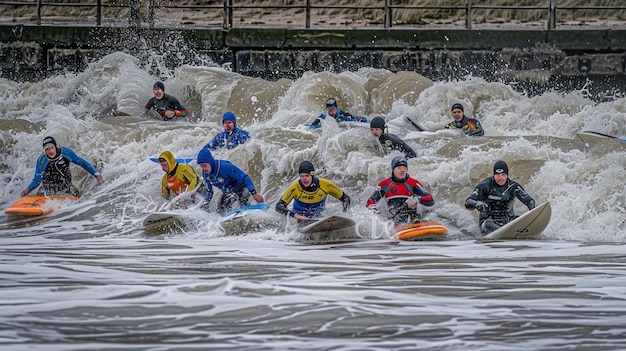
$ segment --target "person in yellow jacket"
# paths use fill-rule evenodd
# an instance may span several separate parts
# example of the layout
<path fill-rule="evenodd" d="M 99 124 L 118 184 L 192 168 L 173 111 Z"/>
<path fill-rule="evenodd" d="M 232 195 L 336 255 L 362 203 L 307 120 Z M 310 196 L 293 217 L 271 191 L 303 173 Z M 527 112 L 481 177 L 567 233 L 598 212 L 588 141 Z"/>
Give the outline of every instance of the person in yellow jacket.
<path fill-rule="evenodd" d="M 299 175 L 300 179 L 290 185 L 276 205 L 275 210 L 282 214 L 291 216 L 298 220 L 299 223 L 304 224 L 316 218 L 321 216 L 321 212 L 325 209 L 325 204 L 328 194 L 343 202 L 343 211 L 346 212 L 350 205 L 350 197 L 345 193 L 331 181 L 323 178 L 316 177 L 313 164 L 309 161 L 303 161 L 299 167 Z M 289 210 L 286 206 L 294 200 L 293 209 Z"/>
<path fill-rule="evenodd" d="M 172 193 L 176 196 L 187 191 L 194 191 L 199 183 L 199 179 L 192 167 L 186 164 L 177 162 L 173 154 L 169 150 L 161 153 L 158 158 L 158 162 L 165 173 L 162 179 L 162 195 L 164 198 L 169 200 Z"/>

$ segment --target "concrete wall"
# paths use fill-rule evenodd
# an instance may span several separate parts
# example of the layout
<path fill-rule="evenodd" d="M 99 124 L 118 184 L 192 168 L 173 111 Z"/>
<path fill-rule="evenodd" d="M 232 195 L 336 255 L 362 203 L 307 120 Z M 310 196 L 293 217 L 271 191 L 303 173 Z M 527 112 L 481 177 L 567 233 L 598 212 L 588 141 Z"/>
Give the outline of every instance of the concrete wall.
<path fill-rule="evenodd" d="M 362 67 L 384 68 L 393 71 L 408 70 L 417 72 L 432 79 L 445 79 L 462 77 L 470 74 L 490 80 L 525 82 L 532 84 L 545 84 L 550 81 L 572 82 L 599 79 L 618 85 L 626 78 L 626 30 L 599 29 L 583 30 L 473 30 L 459 29 L 443 30 L 413 29 L 370 29 L 334 30 L 246 28 L 201 30 L 133 28 L 18 26 L 0 26 L 0 76 L 19 81 L 31 81 L 62 72 L 84 70 L 88 61 L 116 51 L 121 51 L 136 55 L 167 52 L 167 65 L 172 68 L 182 64 L 198 64 L 207 60 L 245 75 L 258 76 L 268 79 L 296 78 L 306 71 L 333 71 L 356 70 Z"/>

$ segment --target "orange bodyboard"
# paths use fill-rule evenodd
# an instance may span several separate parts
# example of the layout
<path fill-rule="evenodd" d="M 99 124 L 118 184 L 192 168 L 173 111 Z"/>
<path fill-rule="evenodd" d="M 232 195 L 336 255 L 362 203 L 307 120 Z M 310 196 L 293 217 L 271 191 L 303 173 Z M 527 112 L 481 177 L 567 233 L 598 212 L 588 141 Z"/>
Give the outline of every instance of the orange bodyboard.
<path fill-rule="evenodd" d="M 443 238 L 447 232 L 447 228 L 440 223 L 432 221 L 433 222 L 423 222 L 394 227 L 394 238 L 402 240 L 430 240 Z"/>
<path fill-rule="evenodd" d="M 60 202 L 57 207 L 49 202 L 51 201 L 57 200 L 65 201 L 63 200 L 75 201 L 79 198 L 68 195 L 40 196 L 34 195 L 36 196 L 26 196 L 21 198 L 15 202 L 4 211 L 7 214 L 36 215 L 44 215 L 53 212 L 55 208 L 60 208 Z"/>

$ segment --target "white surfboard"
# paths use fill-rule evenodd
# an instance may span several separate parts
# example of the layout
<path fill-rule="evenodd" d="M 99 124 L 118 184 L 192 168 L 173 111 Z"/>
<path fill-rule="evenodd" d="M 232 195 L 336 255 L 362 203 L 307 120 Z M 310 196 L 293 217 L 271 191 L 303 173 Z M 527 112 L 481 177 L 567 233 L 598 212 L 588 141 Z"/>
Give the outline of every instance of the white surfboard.
<path fill-rule="evenodd" d="M 154 212 L 148 215 L 143 221 L 143 225 L 146 227 L 150 227 L 155 226 L 164 227 L 179 226 L 183 224 L 183 218 L 179 212 L 162 211 L 160 212 Z"/>
<path fill-rule="evenodd" d="M 498 240 L 521 239 L 537 239 L 547 226 L 551 217 L 551 207 L 549 202 L 545 202 L 498 229 L 483 237 L 483 240 Z"/>
<path fill-rule="evenodd" d="M 251 231 L 255 231 L 270 227 L 274 218 L 269 215 L 269 206 L 263 203 L 245 206 L 235 210 L 225 213 L 218 223 L 223 230 L 228 235 L 237 235 L 244 234 Z"/>
<path fill-rule="evenodd" d="M 349 218 L 336 215 L 332 215 L 321 219 L 311 224 L 305 226 L 298 229 L 299 232 L 304 234 L 320 232 L 325 232 L 353 227 L 355 225 L 355 221 Z"/>
<path fill-rule="evenodd" d="M 576 136 L 578 139 L 586 143 L 595 143 L 600 142 L 606 140 L 617 140 L 624 141 L 624 139 L 617 138 L 617 137 L 597 132 L 589 131 L 582 131 L 584 132 L 577 133 Z"/>
<path fill-rule="evenodd" d="M 336 215 L 332 215 L 321 219 L 308 225 L 298 228 L 298 232 L 302 234 L 299 241 L 313 242 L 317 243 L 334 242 L 353 241 L 360 238 L 357 233 L 355 227 L 355 221 L 346 217 Z"/>

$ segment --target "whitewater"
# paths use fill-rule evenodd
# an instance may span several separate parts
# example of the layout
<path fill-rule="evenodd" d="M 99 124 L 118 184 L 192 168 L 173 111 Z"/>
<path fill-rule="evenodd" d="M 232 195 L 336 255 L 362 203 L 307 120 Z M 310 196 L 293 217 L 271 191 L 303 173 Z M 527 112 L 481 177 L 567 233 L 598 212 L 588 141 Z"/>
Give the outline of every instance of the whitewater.
<path fill-rule="evenodd" d="M 208 63 L 167 69 L 157 55 L 141 59 L 118 51 L 91 63 L 85 71 L 50 77 L 38 82 L 0 81 L 1 208 L 11 205 L 31 180 L 44 136 L 51 135 L 97 167 L 105 181 L 101 185 L 79 166 L 71 166 L 75 184 L 85 193 L 78 202 L 42 218 L 0 215 L 0 344 L 6 350 L 190 350 L 194 349 L 279 350 L 567 350 L 616 350 L 626 348 L 623 317 L 626 313 L 626 143 L 613 139 L 589 144 L 576 139 L 576 133 L 589 130 L 626 138 L 626 98 L 594 99 L 590 89 L 527 94 L 510 84 L 470 76 L 455 81 L 433 81 L 417 73 L 365 68 L 355 72 L 307 72 L 297 79 L 268 80 L 245 76 Z M 235 149 L 215 151 L 215 158 L 229 160 L 248 173 L 271 208 L 296 176 L 302 160 L 312 160 L 319 176 L 333 180 L 353 199 L 349 216 L 355 220 L 361 240 L 353 243 L 313 245 L 298 242 L 294 224 L 272 211 L 274 223 L 242 232 L 225 231 L 218 225 L 219 215 L 195 209 L 185 227 L 156 233 L 145 230 L 141 220 L 165 202 L 160 193 L 161 167 L 148 159 L 168 149 L 178 158 L 192 158 L 222 128 L 221 117 L 226 110 L 235 112 L 239 127 L 248 131 L 253 138 Z M 314 131 L 305 125 L 321 113 L 329 97 L 336 98 L 341 109 L 360 116 L 384 116 L 390 131 L 405 140 L 419 155 L 408 162 L 409 174 L 419 180 L 435 199 L 435 206 L 420 209 L 426 219 L 442 222 L 449 230 L 447 239 L 435 242 L 400 242 L 390 238 L 389 228 L 368 213 L 364 205 L 379 181 L 389 176 L 394 153 L 384 155 L 366 126 L 342 126 L 329 119 Z M 511 178 L 521 183 L 537 203 L 551 202 L 553 218 L 539 241 L 481 242 L 476 211 L 467 211 L 463 205 L 476 183 L 489 176 L 496 160 L 506 160 Z M 188 119 L 165 121 L 148 117 L 144 109 L 157 79 L 191 111 Z M 450 105 L 461 102 L 467 115 L 479 118 L 486 136 L 467 139 L 442 128 L 452 120 Z M 340 211 L 341 204 L 331 197 L 327 211 Z M 407 122 L 407 116 L 428 130 L 422 133 Z M 525 206 L 517 202 L 516 211 L 525 212 Z"/>

